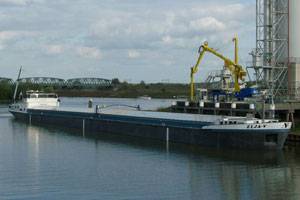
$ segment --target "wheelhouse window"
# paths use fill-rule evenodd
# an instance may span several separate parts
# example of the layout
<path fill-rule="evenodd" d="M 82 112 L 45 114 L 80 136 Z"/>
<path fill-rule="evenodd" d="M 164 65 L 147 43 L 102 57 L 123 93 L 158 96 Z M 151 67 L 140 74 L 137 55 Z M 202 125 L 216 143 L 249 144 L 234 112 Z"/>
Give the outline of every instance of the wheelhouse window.
<path fill-rule="evenodd" d="M 51 94 L 37 93 L 32 93 L 34 94 L 30 93 L 25 96 L 28 98 L 57 98 L 59 97 L 55 94 Z"/>

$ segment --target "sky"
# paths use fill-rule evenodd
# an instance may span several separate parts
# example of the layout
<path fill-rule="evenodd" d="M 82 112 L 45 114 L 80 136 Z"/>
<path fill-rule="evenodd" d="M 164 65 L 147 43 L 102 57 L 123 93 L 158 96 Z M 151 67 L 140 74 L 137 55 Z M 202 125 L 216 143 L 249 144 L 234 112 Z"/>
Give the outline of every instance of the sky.
<path fill-rule="evenodd" d="M 143 80 L 147 83 L 154 82 L 180 82 L 185 83 L 189 81 L 190 67 L 194 65 L 198 56 L 198 48 L 204 41 L 208 41 L 209 45 L 225 55 L 233 59 L 234 51 L 233 36 L 237 34 L 239 38 L 240 48 L 240 61 L 245 67 L 251 59 L 249 53 L 255 46 L 255 0 L 117 0 L 0 0 L 0 77 L 6 77 L 16 79 L 19 67 L 23 66 L 23 72 L 22 77 L 54 77 L 66 79 L 81 77 L 118 78 L 123 81 L 136 82 Z M 204 80 L 211 71 L 222 69 L 223 62 L 212 56 L 207 54 L 202 63 L 196 78 L 200 81 Z"/>

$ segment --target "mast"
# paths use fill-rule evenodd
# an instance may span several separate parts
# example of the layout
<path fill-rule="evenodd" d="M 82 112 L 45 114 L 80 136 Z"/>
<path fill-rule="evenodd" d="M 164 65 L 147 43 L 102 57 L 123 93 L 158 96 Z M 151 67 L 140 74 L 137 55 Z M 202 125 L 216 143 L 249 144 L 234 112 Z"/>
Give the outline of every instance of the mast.
<path fill-rule="evenodd" d="M 22 65 L 19 70 L 18 77 L 16 81 L 16 84 L 14 92 L 13 101 L 15 104 L 17 92 L 19 84 L 19 80 L 21 75 L 22 69 Z"/>

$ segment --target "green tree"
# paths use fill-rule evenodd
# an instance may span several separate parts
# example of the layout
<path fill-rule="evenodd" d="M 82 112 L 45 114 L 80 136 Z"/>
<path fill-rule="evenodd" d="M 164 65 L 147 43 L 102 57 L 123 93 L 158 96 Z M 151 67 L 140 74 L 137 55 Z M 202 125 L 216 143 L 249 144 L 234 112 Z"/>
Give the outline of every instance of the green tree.
<path fill-rule="evenodd" d="M 10 84 L 6 82 L 2 82 L 1 84 L 0 82 L 0 100 L 11 100 L 13 95 L 13 85 Z"/>
<path fill-rule="evenodd" d="M 145 81 L 142 80 L 140 83 L 141 86 L 145 86 L 146 85 Z"/>
<path fill-rule="evenodd" d="M 113 78 L 115 79 L 112 79 L 111 83 L 112 81 L 112 85 L 119 85 L 120 83 L 119 79 L 117 78 Z"/>
<path fill-rule="evenodd" d="M 49 93 L 54 92 L 54 88 L 52 86 L 48 86 L 44 88 L 44 92 L 45 92 Z"/>

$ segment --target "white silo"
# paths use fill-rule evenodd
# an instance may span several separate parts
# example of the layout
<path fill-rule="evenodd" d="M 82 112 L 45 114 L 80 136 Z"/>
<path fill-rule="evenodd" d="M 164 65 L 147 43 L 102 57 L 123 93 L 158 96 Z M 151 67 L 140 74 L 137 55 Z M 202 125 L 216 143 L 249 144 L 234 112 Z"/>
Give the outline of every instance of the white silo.
<path fill-rule="evenodd" d="M 289 57 L 291 58 L 291 62 L 299 62 L 300 54 L 300 1 L 298 0 L 290 0 L 289 3 Z"/>
<path fill-rule="evenodd" d="M 298 97 L 298 93 L 297 91 L 300 86 L 300 0 L 289 0 L 289 70 L 288 74 L 289 84 L 290 93 L 296 97 Z"/>

